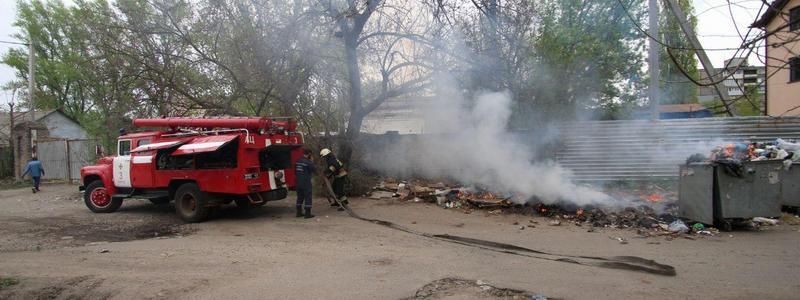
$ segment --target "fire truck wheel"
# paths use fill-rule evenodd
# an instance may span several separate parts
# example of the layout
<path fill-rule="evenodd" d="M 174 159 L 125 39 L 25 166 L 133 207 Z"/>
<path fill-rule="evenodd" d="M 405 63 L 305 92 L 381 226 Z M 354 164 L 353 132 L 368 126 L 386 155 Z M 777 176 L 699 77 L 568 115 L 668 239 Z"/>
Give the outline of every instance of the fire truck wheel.
<path fill-rule="evenodd" d="M 185 183 L 178 188 L 175 194 L 175 206 L 177 214 L 186 222 L 200 222 L 206 220 L 210 212 L 210 207 L 208 207 L 208 198 L 204 192 L 200 191 L 199 187 L 194 183 Z"/>
<path fill-rule="evenodd" d="M 110 213 L 116 211 L 122 204 L 122 198 L 113 198 L 100 180 L 96 180 L 87 185 L 84 194 L 84 200 L 85 204 L 92 212 L 99 213 Z"/>

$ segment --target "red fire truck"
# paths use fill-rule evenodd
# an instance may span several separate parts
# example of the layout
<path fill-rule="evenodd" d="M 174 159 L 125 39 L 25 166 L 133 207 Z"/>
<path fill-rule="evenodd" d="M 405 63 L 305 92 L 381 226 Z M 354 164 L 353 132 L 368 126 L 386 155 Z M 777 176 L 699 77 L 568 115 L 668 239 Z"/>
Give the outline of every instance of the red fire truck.
<path fill-rule="evenodd" d="M 133 121 L 134 126 L 148 128 L 166 128 L 165 130 L 140 132 L 121 135 L 118 139 L 116 156 L 100 158 L 96 164 L 81 168 L 82 187 L 85 205 L 94 213 L 109 213 L 117 210 L 125 198 L 145 198 L 156 204 L 169 203 L 172 199 L 177 213 L 186 222 L 200 222 L 207 218 L 211 209 L 234 201 L 237 206 L 245 208 L 264 205 L 268 201 L 279 200 L 287 197 L 287 190 L 295 188 L 295 175 L 292 165 L 302 154 L 303 136 L 296 131 L 297 121 L 287 118 L 235 118 L 181 118 L 137 119 Z"/>

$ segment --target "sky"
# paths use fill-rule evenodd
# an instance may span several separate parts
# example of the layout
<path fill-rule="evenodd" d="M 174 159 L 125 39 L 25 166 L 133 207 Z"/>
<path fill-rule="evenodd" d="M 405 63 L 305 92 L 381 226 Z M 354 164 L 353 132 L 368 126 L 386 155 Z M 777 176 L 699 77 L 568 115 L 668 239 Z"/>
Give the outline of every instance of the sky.
<path fill-rule="evenodd" d="M 748 30 L 748 26 L 757 18 L 758 10 L 761 5 L 761 0 L 692 0 L 698 17 L 698 35 L 703 47 L 709 50 L 725 48 L 737 48 L 742 42 L 736 27 L 743 35 Z M 16 41 L 10 36 L 19 31 L 12 25 L 16 16 L 16 0 L 0 0 L 0 41 Z M 724 61 L 734 55 L 736 51 L 706 51 L 715 67 L 721 67 Z M 0 86 L 4 85 L 15 78 L 14 70 L 0 63 Z M 4 106 L 12 99 L 11 92 L 0 90 L 0 105 Z M 0 54 L 6 53 L 9 48 L 19 46 L 0 43 Z M 751 65 L 762 65 L 754 55 L 750 60 Z M 732 15 L 729 10 L 728 2 L 732 3 L 731 7 Z M 758 34 L 756 30 L 751 34 Z"/>

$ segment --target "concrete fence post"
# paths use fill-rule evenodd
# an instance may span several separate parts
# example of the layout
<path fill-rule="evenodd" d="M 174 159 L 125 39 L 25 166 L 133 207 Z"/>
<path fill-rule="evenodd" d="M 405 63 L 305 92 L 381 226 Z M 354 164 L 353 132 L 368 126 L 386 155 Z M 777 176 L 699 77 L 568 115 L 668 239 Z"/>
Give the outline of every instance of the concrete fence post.
<path fill-rule="evenodd" d="M 64 140 L 65 144 L 65 151 L 66 171 L 65 178 L 68 183 L 71 183 L 71 164 L 70 145 L 70 141 L 67 139 Z"/>

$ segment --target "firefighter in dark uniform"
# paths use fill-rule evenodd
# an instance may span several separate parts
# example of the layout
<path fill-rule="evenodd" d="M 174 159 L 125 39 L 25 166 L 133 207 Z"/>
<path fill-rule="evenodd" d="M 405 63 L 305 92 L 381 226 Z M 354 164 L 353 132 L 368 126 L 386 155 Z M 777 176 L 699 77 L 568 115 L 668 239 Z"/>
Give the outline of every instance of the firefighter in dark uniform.
<path fill-rule="evenodd" d="M 296 204 L 296 217 L 303 217 L 307 219 L 315 217 L 311 214 L 312 202 L 312 177 L 316 172 L 316 168 L 312 160 L 312 153 L 309 149 L 304 149 L 302 158 L 298 159 L 295 165 L 297 201 Z"/>
<path fill-rule="evenodd" d="M 327 177 L 333 179 L 331 185 L 336 197 L 341 203 L 345 205 L 349 204 L 348 200 L 345 194 L 344 187 L 345 183 L 347 180 L 347 173 L 342 162 L 338 160 L 330 150 L 326 148 L 321 150 L 320 155 L 325 159 L 326 167 L 325 174 Z M 339 206 L 339 203 L 333 202 L 330 206 Z"/>

